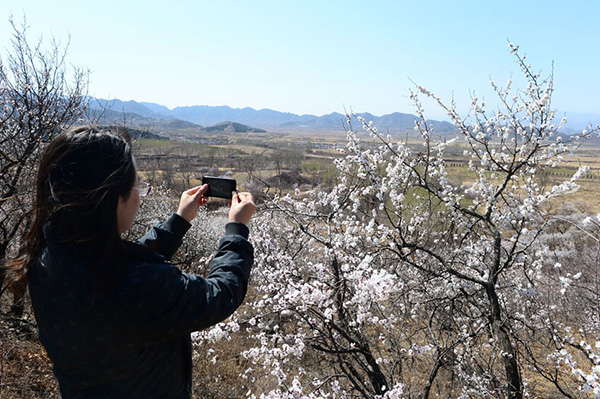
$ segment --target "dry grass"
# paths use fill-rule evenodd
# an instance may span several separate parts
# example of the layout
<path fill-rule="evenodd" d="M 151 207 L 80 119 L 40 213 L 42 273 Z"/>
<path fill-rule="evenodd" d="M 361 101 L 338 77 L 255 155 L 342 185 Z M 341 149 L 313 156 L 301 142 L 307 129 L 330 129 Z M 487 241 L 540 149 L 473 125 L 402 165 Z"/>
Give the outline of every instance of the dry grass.
<path fill-rule="evenodd" d="M 0 398 L 8 399 L 37 398 L 58 398 L 58 387 L 52 371 L 52 364 L 45 351 L 39 341 L 36 334 L 32 316 L 28 303 L 23 319 L 15 319 L 9 315 L 8 310 L 9 294 L 0 297 L 0 312 L 0 370 Z"/>
<path fill-rule="evenodd" d="M 194 343 L 194 361 L 192 390 L 195 397 L 201 398 L 220 399 L 230 398 L 232 399 L 245 397 L 247 391 L 253 388 L 252 382 L 239 376 L 251 365 L 241 354 L 244 348 L 247 335 L 243 330 L 231 335 L 231 340 L 224 340 L 212 345 L 205 343 Z M 214 352 L 208 352 L 212 348 Z"/>

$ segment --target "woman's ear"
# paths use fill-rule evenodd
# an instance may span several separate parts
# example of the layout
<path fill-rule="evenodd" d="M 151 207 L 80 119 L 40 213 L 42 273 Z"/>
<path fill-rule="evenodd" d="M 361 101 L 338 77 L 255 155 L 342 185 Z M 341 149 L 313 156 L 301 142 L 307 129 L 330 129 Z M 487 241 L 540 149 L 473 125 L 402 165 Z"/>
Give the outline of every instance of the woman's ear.
<path fill-rule="evenodd" d="M 140 196 L 138 190 L 132 188 L 129 193 L 125 196 L 119 195 L 118 199 L 117 208 L 117 221 L 118 225 L 119 233 L 122 233 L 129 229 L 132 226 L 140 204 Z"/>

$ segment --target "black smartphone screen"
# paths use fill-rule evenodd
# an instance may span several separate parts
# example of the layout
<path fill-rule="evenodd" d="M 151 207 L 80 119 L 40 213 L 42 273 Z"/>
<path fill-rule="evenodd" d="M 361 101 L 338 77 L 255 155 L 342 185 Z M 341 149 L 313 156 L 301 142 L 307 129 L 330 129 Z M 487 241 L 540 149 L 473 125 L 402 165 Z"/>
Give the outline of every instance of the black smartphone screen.
<path fill-rule="evenodd" d="M 236 180 L 229 178 L 222 178 L 207 176 L 202 177 L 202 184 L 208 184 L 208 190 L 205 195 L 208 197 L 215 197 L 228 199 L 232 199 L 232 192 L 236 190 Z"/>

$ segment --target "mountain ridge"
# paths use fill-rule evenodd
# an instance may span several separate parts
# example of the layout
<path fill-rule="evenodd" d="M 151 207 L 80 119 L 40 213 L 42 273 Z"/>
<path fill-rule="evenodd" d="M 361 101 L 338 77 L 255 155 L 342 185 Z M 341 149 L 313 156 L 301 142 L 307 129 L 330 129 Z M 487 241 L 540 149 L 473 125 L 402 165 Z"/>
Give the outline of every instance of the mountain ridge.
<path fill-rule="evenodd" d="M 225 105 L 215 106 L 203 105 L 181 106 L 170 109 L 164 105 L 148 102 L 96 99 L 91 100 L 91 108 L 122 115 L 139 115 L 143 117 L 158 120 L 167 125 L 175 126 L 187 123 L 203 126 L 213 126 L 226 121 L 246 125 L 250 128 L 269 129 L 326 130 L 342 131 L 347 127 L 345 115 L 337 112 L 321 115 L 302 114 L 302 115 L 265 108 L 258 110 L 249 107 L 235 108 Z M 387 130 L 392 133 L 411 131 L 415 125 L 414 121 L 419 119 L 416 115 L 397 112 L 377 116 L 367 112 L 356 114 L 368 121 L 373 121 L 374 126 L 382 130 Z M 600 124 L 600 114 L 571 112 L 567 114 L 567 123 L 564 127 L 563 132 L 568 134 L 575 133 L 587 127 L 590 122 L 595 125 Z M 448 122 L 429 119 L 428 121 L 437 133 L 446 134 L 457 131 L 455 126 Z"/>
<path fill-rule="evenodd" d="M 147 102 L 97 99 L 92 99 L 91 109 L 128 114 L 135 114 L 148 118 L 174 121 L 179 120 L 202 126 L 216 125 L 225 122 L 237 123 L 261 129 L 299 129 L 330 130 L 343 131 L 345 127 L 346 115 L 336 112 L 319 116 L 308 114 L 301 115 L 267 109 L 256 110 L 250 107 L 240 108 L 233 108 L 226 105 L 216 106 L 200 105 L 175 107 L 171 109 L 159 104 Z M 402 132 L 413 129 L 415 120 L 419 118 L 415 115 L 396 112 L 395 113 L 378 116 L 368 113 L 357 113 L 368 121 L 373 121 L 374 125 L 381 129 L 386 129 L 392 132 Z M 434 129 L 440 133 L 447 133 L 455 130 L 454 126 L 448 122 L 431 120 Z"/>

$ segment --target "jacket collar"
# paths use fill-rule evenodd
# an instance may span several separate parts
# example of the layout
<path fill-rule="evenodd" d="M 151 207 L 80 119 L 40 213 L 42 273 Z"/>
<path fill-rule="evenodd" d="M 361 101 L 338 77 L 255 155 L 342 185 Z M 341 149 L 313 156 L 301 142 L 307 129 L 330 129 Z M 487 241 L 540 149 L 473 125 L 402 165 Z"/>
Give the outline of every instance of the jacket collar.
<path fill-rule="evenodd" d="M 166 257 L 154 252 L 149 248 L 139 243 L 122 240 L 125 250 L 125 255 L 127 260 L 135 261 L 158 262 L 162 263 L 166 261 Z M 59 241 L 51 222 L 46 222 L 43 227 L 44 238 L 47 246 L 53 250 L 57 250 L 64 253 L 68 253 L 74 250 L 74 244 Z"/>

